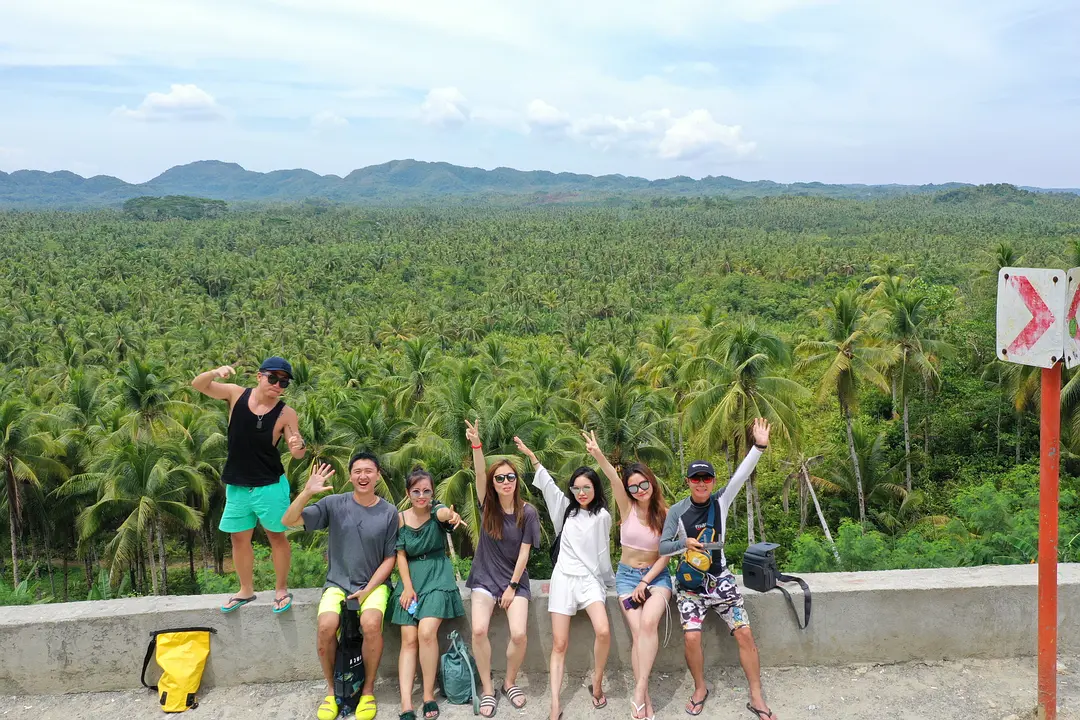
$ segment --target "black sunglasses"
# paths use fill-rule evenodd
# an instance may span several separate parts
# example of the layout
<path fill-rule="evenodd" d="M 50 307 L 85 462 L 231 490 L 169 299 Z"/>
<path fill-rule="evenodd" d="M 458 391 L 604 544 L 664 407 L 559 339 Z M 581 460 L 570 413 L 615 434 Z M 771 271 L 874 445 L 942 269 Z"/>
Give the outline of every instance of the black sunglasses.
<path fill-rule="evenodd" d="M 286 389 L 291 384 L 291 379 L 287 377 L 283 377 L 271 374 L 267 374 L 266 376 L 268 384 L 275 385 L 279 385 L 282 389 Z"/>
<path fill-rule="evenodd" d="M 649 490 L 651 486 L 651 482 L 647 480 L 644 480 L 637 484 L 627 486 L 628 491 L 632 494 Z"/>
<path fill-rule="evenodd" d="M 516 481 L 517 477 L 515 473 L 509 473 L 507 474 L 502 474 L 494 475 L 493 479 L 497 483 L 503 484 L 504 483 L 510 483 Z"/>

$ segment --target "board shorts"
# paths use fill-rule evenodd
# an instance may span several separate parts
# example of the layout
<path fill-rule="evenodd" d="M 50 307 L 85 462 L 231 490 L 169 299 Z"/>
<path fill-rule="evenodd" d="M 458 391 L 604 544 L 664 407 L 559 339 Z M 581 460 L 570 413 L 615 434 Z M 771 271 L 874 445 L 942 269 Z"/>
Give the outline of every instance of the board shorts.
<path fill-rule="evenodd" d="M 331 613 L 341 615 L 341 602 L 345 600 L 347 596 L 344 590 L 336 586 L 326 587 L 321 597 L 318 608 L 318 614 Z M 390 588 L 384 583 L 370 593 L 361 605 L 360 614 L 369 610 L 377 610 L 384 615 L 390 598 Z"/>
<path fill-rule="evenodd" d="M 677 595 L 677 604 L 684 632 L 700 632 L 708 610 L 712 609 L 729 627 L 731 634 L 740 629 L 749 627 L 749 617 L 744 607 L 744 603 L 735 576 L 726 567 L 720 576 L 706 574 L 706 583 L 702 592 L 694 593 L 679 589 Z"/>
<path fill-rule="evenodd" d="M 286 476 L 282 475 L 277 483 L 264 486 L 254 487 L 227 484 L 225 488 L 226 492 L 226 502 L 219 524 L 219 529 L 226 533 L 244 532 L 255 528 L 257 523 L 261 523 L 264 529 L 273 532 L 283 532 L 287 529 L 281 520 L 291 504 L 291 486 Z"/>
<path fill-rule="evenodd" d="M 591 575 L 568 575 L 556 569 L 552 573 L 550 580 L 548 609 L 550 613 L 573 616 L 580 610 L 596 602 L 604 603 L 606 601 L 607 589 L 599 579 Z"/>
<path fill-rule="evenodd" d="M 643 568 L 634 568 L 619 562 L 616 577 L 616 593 L 621 598 L 630 596 L 641 581 L 651 570 L 651 566 Z M 665 588 L 673 592 L 673 587 L 670 573 L 665 570 L 650 582 L 648 588 Z"/>

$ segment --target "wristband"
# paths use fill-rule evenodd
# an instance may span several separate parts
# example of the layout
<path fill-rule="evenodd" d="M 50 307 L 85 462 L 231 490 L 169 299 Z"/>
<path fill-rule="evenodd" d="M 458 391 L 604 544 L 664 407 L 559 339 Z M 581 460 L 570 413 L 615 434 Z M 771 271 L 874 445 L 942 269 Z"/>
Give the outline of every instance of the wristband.
<path fill-rule="evenodd" d="M 755 447 L 762 451 L 766 450 L 768 447 L 768 445 L 762 445 L 755 443 L 754 444 Z"/>
<path fill-rule="evenodd" d="M 482 448 L 482 444 L 480 445 L 471 445 L 471 448 L 474 449 L 478 449 Z"/>

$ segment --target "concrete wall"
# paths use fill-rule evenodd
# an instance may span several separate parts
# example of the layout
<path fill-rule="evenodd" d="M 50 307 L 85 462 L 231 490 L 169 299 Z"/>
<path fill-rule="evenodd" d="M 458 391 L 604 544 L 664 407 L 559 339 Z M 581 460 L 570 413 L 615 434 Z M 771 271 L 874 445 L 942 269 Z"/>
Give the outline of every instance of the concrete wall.
<path fill-rule="evenodd" d="M 1035 654 L 1037 574 L 1033 566 L 1019 566 L 806 575 L 813 594 L 813 618 L 809 630 L 800 632 L 781 593 L 744 593 L 763 664 L 771 666 L 1026 656 Z M 272 592 L 260 593 L 260 599 L 227 616 L 217 609 L 224 596 L 145 598 L 0 608 L 0 694 L 45 693 L 110 690 L 136 687 L 150 631 L 185 626 L 211 626 L 217 629 L 203 682 L 206 686 L 321 678 L 314 645 L 318 590 L 299 590 L 290 611 L 276 616 L 271 611 Z M 1080 565 L 1061 565 L 1059 572 L 1059 648 L 1062 653 L 1080 653 Z M 533 582 L 525 672 L 546 673 L 551 641 L 544 582 Z M 704 637 L 707 664 L 737 664 L 735 645 L 721 620 L 711 615 Z M 592 629 L 584 612 L 573 619 L 567 666 L 570 671 L 585 671 L 591 666 Z M 613 594 L 607 602 L 613 633 L 610 667 L 629 666 L 630 637 Z M 676 673 L 684 668 L 681 631 L 673 602 L 670 645 L 661 648 L 655 671 Z M 501 672 L 507 636 L 505 615 L 497 610 L 491 626 L 495 672 Z M 386 645 L 380 675 L 396 676 L 399 631 L 387 622 Z M 467 619 L 444 624 L 441 637 L 454 628 L 469 636 Z M 801 594 L 796 588 L 792 594 L 801 615 Z"/>

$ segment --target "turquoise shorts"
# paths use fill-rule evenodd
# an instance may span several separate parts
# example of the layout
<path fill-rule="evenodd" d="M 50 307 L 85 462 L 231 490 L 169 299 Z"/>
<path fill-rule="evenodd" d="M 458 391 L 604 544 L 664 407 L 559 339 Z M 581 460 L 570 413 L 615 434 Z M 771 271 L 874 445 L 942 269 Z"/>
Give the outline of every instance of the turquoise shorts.
<path fill-rule="evenodd" d="M 265 530 L 273 532 L 283 532 L 287 529 L 281 521 L 291 502 L 291 488 L 286 476 L 282 475 L 276 484 L 258 487 L 249 487 L 234 485 L 226 485 L 226 501 L 219 525 L 221 531 L 227 533 L 243 532 L 254 529 L 257 523 L 261 523 Z"/>

